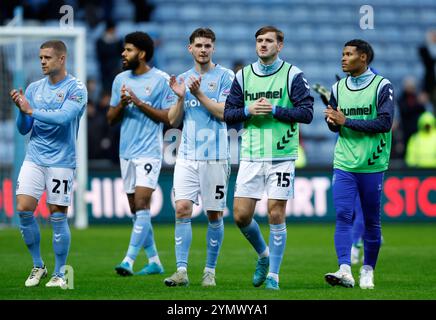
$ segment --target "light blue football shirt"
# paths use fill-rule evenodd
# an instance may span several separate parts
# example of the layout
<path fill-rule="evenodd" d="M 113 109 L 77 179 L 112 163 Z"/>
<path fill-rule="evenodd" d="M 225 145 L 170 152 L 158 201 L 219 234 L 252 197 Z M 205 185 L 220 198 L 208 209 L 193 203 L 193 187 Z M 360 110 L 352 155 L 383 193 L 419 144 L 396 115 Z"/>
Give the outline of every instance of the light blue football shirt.
<path fill-rule="evenodd" d="M 87 89 L 81 81 L 68 74 L 63 80 L 54 85 L 50 83 L 48 76 L 29 85 L 25 93 L 26 98 L 33 109 L 33 125 L 25 160 L 33 162 L 41 166 L 49 167 L 76 168 L 76 141 L 78 133 L 80 119 L 85 110 L 87 102 Z"/>
<path fill-rule="evenodd" d="M 229 159 L 229 155 L 227 135 L 227 127 L 225 122 L 221 121 L 211 114 L 198 100 L 195 96 L 190 93 L 188 88 L 186 88 L 184 111 L 183 128 L 181 143 L 179 147 L 178 156 L 180 158 L 192 160 L 218 160 Z M 224 102 L 229 94 L 234 77 L 233 71 L 225 68 L 217 64 L 217 65 L 206 73 L 201 75 L 201 81 L 200 90 L 210 99 L 219 103 Z M 200 74 L 193 68 L 178 76 L 178 82 L 182 77 L 187 85 L 190 75 L 198 79 Z"/>
<path fill-rule="evenodd" d="M 146 157 L 158 159 L 162 159 L 163 135 L 163 123 L 158 123 L 151 119 L 132 103 L 125 107 L 121 125 L 120 142 L 120 158 L 127 159 Z M 141 75 L 136 75 L 130 70 L 125 71 L 117 75 L 113 82 L 111 99 L 110 103 L 111 107 L 116 107 L 121 100 L 121 89 L 123 85 L 131 89 L 139 99 L 157 109 L 167 109 L 176 102 L 176 97 L 169 85 L 169 75 L 157 68 L 153 68 Z"/>

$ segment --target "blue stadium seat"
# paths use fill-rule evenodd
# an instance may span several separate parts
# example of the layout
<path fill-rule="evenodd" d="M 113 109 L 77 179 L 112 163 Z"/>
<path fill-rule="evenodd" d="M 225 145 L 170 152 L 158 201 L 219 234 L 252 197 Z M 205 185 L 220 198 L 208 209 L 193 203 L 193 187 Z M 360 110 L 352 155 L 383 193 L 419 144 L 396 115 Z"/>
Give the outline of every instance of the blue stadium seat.
<path fill-rule="evenodd" d="M 188 59 L 176 59 L 170 60 L 166 67 L 164 71 L 171 75 L 172 74 L 178 75 L 186 71 L 192 67 L 192 61 L 189 57 Z"/>
<path fill-rule="evenodd" d="M 161 34 L 164 39 L 179 39 L 184 36 L 186 35 L 186 31 L 182 23 L 178 22 L 169 22 L 165 24 L 163 28 L 161 28 Z"/>
<path fill-rule="evenodd" d="M 253 45 L 254 43 L 254 38 L 253 40 L 254 33 L 255 31 L 245 24 L 244 24 L 237 23 L 233 24 L 227 35 L 228 40 L 239 41 L 248 41 L 252 39 Z"/>
<path fill-rule="evenodd" d="M 293 21 L 293 20 L 298 21 L 304 21 L 306 22 L 311 21 L 311 12 L 304 6 L 297 6 L 299 7 L 291 8 L 290 11 L 290 20 Z"/>
<path fill-rule="evenodd" d="M 187 49 L 188 43 L 188 41 L 178 40 L 173 40 L 165 43 L 165 54 L 168 59 L 178 59 L 182 57 L 190 55 Z"/>
<path fill-rule="evenodd" d="M 296 26 L 294 27 L 295 31 L 290 33 L 292 38 L 304 39 L 308 40 L 315 36 L 316 31 L 312 26 L 307 24 L 303 24 L 303 25 Z"/>
<path fill-rule="evenodd" d="M 129 1 L 114 1 L 114 8 L 113 13 L 115 22 L 116 21 L 130 21 L 133 19 L 134 15 L 134 9 L 133 4 Z"/>
<path fill-rule="evenodd" d="M 182 5 L 184 6 L 179 6 L 177 10 L 177 14 L 180 18 L 181 19 L 186 21 L 201 20 L 203 16 L 202 9 L 200 6 L 196 5 Z"/>
<path fill-rule="evenodd" d="M 179 20 L 179 14 L 177 6 L 172 4 L 165 4 L 167 3 L 160 5 L 156 8 L 152 14 L 153 19 L 156 21 L 169 22 L 174 20 Z"/>

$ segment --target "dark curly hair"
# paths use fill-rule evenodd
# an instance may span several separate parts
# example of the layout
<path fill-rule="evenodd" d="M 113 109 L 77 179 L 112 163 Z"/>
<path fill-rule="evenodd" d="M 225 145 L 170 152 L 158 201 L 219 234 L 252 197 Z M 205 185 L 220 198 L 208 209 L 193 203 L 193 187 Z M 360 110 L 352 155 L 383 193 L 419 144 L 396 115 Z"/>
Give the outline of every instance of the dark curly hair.
<path fill-rule="evenodd" d="M 148 62 L 152 59 L 154 51 L 154 43 L 152 39 L 148 34 L 144 32 L 137 31 L 126 35 L 124 41 L 126 43 L 132 44 L 133 45 L 140 50 L 145 51 L 146 55 L 145 60 L 146 58 L 146 62 Z"/>

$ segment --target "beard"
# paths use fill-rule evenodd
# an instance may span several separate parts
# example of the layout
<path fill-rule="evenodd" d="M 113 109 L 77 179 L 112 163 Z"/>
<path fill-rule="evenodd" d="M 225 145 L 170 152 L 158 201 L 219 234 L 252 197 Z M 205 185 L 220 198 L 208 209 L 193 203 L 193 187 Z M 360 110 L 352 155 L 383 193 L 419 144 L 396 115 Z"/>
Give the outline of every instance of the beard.
<path fill-rule="evenodd" d="M 122 68 L 124 70 L 134 70 L 138 68 L 140 63 L 138 55 L 135 56 L 135 57 L 130 60 L 126 60 L 126 64 L 123 63 Z"/>

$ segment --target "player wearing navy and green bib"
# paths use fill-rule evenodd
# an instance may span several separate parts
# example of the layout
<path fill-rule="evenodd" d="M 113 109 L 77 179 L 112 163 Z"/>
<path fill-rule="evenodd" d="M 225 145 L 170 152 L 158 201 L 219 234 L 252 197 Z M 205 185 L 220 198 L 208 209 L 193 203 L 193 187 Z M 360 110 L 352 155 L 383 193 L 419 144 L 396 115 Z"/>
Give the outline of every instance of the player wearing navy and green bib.
<path fill-rule="evenodd" d="M 393 97 L 393 87 L 388 80 L 376 74 L 368 67 L 374 56 L 371 46 L 365 41 L 356 39 L 346 43 L 343 50 L 342 63 L 342 70 L 350 75 L 332 86 L 330 103 L 325 112 L 327 122 L 331 130 L 340 134 L 335 148 L 333 184 L 333 197 L 336 214 L 335 246 L 338 260 L 339 271 L 325 275 L 326 281 L 332 285 L 341 285 L 347 287 L 354 287 L 354 279 L 351 273 L 351 256 L 353 212 L 355 207 L 356 197 L 360 198 L 364 221 L 365 229 L 363 237 L 364 245 L 364 262 L 360 272 L 360 287 L 364 289 L 374 289 L 374 273 L 381 242 L 381 200 L 384 171 L 388 169 L 391 144 L 391 129 L 394 110 Z"/>
<path fill-rule="evenodd" d="M 223 120 L 224 104 L 230 89 L 234 76 L 232 71 L 212 62 L 212 58 L 214 50 L 215 34 L 210 28 L 199 28 L 194 30 L 190 37 L 189 51 L 192 55 L 194 60 L 194 67 L 176 78 L 172 77 L 170 85 L 178 97 L 177 103 L 171 107 L 168 115 L 171 124 L 176 127 L 183 121 L 182 137 L 175 166 L 173 187 L 176 206 L 175 246 L 177 271 L 171 276 L 165 279 L 164 283 L 168 286 L 186 286 L 189 282 L 187 270 L 189 253 L 192 237 L 191 219 L 194 203 L 199 204 L 199 195 L 201 195 L 203 209 L 207 214 L 209 222 L 206 236 L 207 246 L 206 266 L 203 273 L 202 286 L 215 286 L 215 271 L 218 257 L 224 235 L 223 212 L 226 206 L 227 185 L 230 171 L 226 124 Z"/>
<path fill-rule="evenodd" d="M 252 284 L 257 287 L 266 281 L 266 289 L 279 289 L 279 271 L 285 248 L 287 233 L 285 219 L 285 211 L 287 200 L 293 196 L 294 164 L 298 156 L 298 147 L 299 123 L 311 123 L 313 116 L 313 98 L 310 94 L 310 88 L 301 70 L 294 66 L 281 60 L 278 55 L 283 46 L 284 34 L 275 27 L 267 26 L 256 31 L 256 52 L 259 58 L 257 62 L 247 66 L 237 73 L 225 105 L 224 118 L 228 124 L 243 122 L 244 128 L 242 136 L 239 171 L 237 176 L 234 206 L 234 219 L 239 228 L 258 254 L 258 260 Z M 269 246 L 266 245 L 257 223 L 253 218 L 256 201 L 262 198 L 264 191 L 268 198 L 268 212 L 270 227 Z"/>
<path fill-rule="evenodd" d="M 46 77 L 29 85 L 24 95 L 21 90 L 11 90 L 11 98 L 20 110 L 17 120 L 18 131 L 23 135 L 31 132 L 25 159 L 19 173 L 16 192 L 17 198 L 17 209 L 20 220 L 20 230 L 24 240 L 32 256 L 34 267 L 25 283 L 26 287 L 37 286 L 41 279 L 47 275 L 47 270 L 41 257 L 40 250 L 40 233 L 38 225 L 33 215 L 39 200 L 45 190 L 47 191 L 47 203 L 51 214 L 50 219 L 53 229 L 53 246 L 55 257 L 55 269 L 47 287 L 65 287 L 64 271 L 71 241 L 67 217 L 68 207 L 71 203 L 71 195 L 76 165 L 76 140 L 79 128 L 80 119 L 85 110 L 87 99 L 87 91 L 83 83 L 66 72 L 67 48 L 62 41 L 53 40 L 42 43 L 39 55 L 43 73 Z"/>
<path fill-rule="evenodd" d="M 131 211 L 134 215 L 133 220 L 134 224 L 128 249 L 125 257 L 121 263 L 115 267 L 117 273 L 124 276 L 133 274 L 133 265 L 140 250 L 143 246 L 150 262 L 136 274 L 143 275 L 163 273 L 163 268 L 155 245 L 150 213 L 150 205 L 152 193 L 156 189 L 162 161 L 163 135 L 163 123 L 168 123 L 168 108 L 174 103 L 175 98 L 169 85 L 169 75 L 147 64 L 152 59 L 154 50 L 153 41 L 148 34 L 141 32 L 136 32 L 126 35 L 124 49 L 122 55 L 124 72 L 118 74 L 114 80 L 109 110 L 107 116 L 111 124 L 121 121 L 120 148 L 120 160 L 121 172 Z"/>

